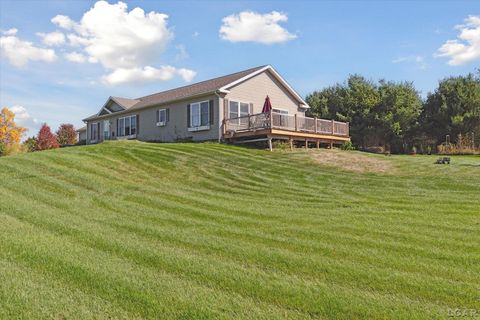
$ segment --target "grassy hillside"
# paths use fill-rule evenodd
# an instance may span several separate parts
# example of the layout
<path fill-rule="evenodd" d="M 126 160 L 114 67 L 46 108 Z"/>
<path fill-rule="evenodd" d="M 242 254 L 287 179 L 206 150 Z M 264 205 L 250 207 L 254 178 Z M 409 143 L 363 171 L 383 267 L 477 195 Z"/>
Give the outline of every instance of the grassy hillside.
<path fill-rule="evenodd" d="M 136 142 L 117 142 L 0 158 L 0 318 L 97 318 L 152 318 L 339 319 L 378 318 L 419 319 L 447 318 L 449 308 L 480 310 L 480 157 L 454 157 L 451 165 L 434 165 L 435 156 L 379 156 L 325 150 L 293 153 L 269 152 L 215 144 L 151 144 Z"/>

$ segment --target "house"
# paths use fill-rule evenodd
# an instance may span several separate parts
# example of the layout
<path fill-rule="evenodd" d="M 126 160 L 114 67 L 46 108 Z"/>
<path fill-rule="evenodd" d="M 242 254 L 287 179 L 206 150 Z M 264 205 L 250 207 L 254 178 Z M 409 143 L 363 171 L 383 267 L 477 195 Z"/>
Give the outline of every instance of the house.
<path fill-rule="evenodd" d="M 87 125 L 87 144 L 97 143 L 105 140 L 136 139 L 144 141 L 172 142 L 177 141 L 205 141 L 210 140 L 234 142 L 238 143 L 265 140 L 271 143 L 272 139 L 285 139 L 291 142 L 300 140 L 308 146 L 308 142 L 325 143 L 341 143 L 350 140 L 348 133 L 348 123 L 305 117 L 305 112 L 309 107 L 303 99 L 281 76 L 271 65 L 254 68 L 212 79 L 134 99 L 119 97 L 109 97 L 98 113 L 83 120 Z M 264 109 L 267 95 L 272 108 Z"/>
<path fill-rule="evenodd" d="M 76 130 L 77 136 L 77 142 L 81 144 L 86 143 L 87 137 L 87 127 L 85 126 Z"/>

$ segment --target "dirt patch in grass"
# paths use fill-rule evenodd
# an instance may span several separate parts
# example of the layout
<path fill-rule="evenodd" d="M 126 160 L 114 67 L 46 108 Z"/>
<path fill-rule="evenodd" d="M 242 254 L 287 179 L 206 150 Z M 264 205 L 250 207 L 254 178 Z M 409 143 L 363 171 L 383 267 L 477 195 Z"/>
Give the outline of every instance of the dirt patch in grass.
<path fill-rule="evenodd" d="M 381 173 L 388 174 L 395 173 L 396 169 L 390 160 L 380 158 L 386 156 L 367 154 L 363 154 L 360 152 L 345 151 L 337 150 L 323 150 L 310 153 L 311 157 L 318 163 L 328 166 L 340 168 L 349 171 L 364 173 L 366 172 L 375 173 Z"/>

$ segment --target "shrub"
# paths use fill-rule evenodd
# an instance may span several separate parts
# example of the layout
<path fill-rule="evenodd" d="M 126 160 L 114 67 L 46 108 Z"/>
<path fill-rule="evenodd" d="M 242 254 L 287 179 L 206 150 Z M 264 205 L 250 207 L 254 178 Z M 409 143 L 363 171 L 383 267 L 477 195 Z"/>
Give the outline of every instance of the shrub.
<path fill-rule="evenodd" d="M 480 150 L 476 150 L 474 144 L 473 139 L 471 135 L 465 135 L 459 134 L 457 138 L 457 142 L 455 144 L 451 143 L 443 143 L 437 147 L 438 152 L 439 154 L 458 155 L 476 154 L 480 153 Z"/>
<path fill-rule="evenodd" d="M 6 150 L 5 146 L 6 145 L 1 142 L 0 143 L 0 156 L 4 156 L 5 154 L 5 148 Z"/>
<path fill-rule="evenodd" d="M 348 151 L 350 150 L 354 150 L 354 149 L 353 145 L 351 141 L 346 141 L 342 144 L 341 149 L 344 150 Z"/>
<path fill-rule="evenodd" d="M 279 140 L 275 140 L 277 141 L 273 141 L 272 144 L 273 149 L 286 150 L 290 150 L 290 143 L 285 141 Z"/>
<path fill-rule="evenodd" d="M 26 152 L 33 152 L 37 150 L 37 144 L 38 142 L 37 137 L 33 137 L 35 136 L 31 137 L 30 137 L 23 142 L 23 146 L 25 147 Z"/>

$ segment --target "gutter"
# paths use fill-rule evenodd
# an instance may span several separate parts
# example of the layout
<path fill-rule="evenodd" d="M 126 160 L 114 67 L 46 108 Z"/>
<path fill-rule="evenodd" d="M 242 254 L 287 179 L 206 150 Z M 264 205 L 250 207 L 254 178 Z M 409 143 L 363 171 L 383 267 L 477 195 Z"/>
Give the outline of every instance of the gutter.
<path fill-rule="evenodd" d="M 157 104 L 153 104 L 133 109 L 134 105 L 131 108 L 116 112 L 106 115 L 98 116 L 90 118 L 86 118 L 81 121 L 85 122 L 85 123 L 89 121 L 99 120 L 101 119 L 108 118 L 114 115 L 119 115 L 126 114 L 130 112 L 134 112 L 138 110 L 141 110 L 172 103 L 199 97 L 207 95 L 213 94 L 217 95 L 216 91 L 208 91 L 210 92 L 206 92 L 186 97 L 182 98 L 165 101 Z"/>

